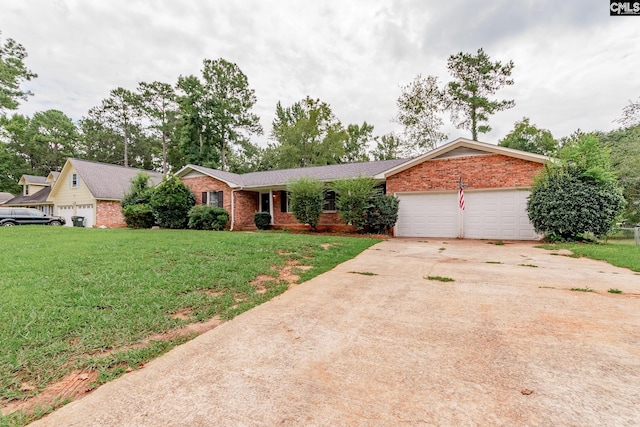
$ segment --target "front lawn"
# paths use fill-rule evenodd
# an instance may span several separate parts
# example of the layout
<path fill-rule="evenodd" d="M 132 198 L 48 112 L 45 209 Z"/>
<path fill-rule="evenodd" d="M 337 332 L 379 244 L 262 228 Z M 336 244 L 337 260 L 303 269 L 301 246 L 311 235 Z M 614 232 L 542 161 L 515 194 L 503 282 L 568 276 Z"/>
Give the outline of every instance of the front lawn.
<path fill-rule="evenodd" d="M 241 233 L 170 230 L 85 229 L 61 227 L 21 226 L 17 227 L 0 227 L 0 251 L 2 255 L 0 283 L 0 398 L 3 404 L 34 395 L 72 371 L 99 372 L 94 385 L 104 382 L 144 363 L 188 338 L 169 335 L 187 324 L 217 317 L 227 320 L 285 291 L 288 283 L 277 279 L 278 271 L 287 265 L 313 266 L 309 269 L 293 269 L 305 281 L 353 257 L 379 240 L 375 239 L 271 232 Z M 249 283 L 261 275 L 274 276 L 273 280 L 260 280 L 259 285 Z M 169 339 L 152 339 L 164 333 Z"/>
<path fill-rule="evenodd" d="M 605 261 L 615 266 L 627 268 L 636 271 L 640 272 L 640 246 L 636 246 L 632 240 L 622 241 L 612 240 L 605 244 L 566 243 L 549 245 L 542 245 L 547 249 L 566 249 L 577 255 L 587 257 L 592 259 Z"/>

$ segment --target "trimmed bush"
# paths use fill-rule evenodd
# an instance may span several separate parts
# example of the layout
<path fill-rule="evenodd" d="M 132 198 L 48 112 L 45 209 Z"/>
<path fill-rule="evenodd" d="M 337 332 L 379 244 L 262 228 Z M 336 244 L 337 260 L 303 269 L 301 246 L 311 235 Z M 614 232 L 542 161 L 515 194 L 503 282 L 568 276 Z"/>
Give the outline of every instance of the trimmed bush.
<path fill-rule="evenodd" d="M 228 212 L 222 208 L 212 206 L 196 205 L 188 212 L 188 228 L 192 229 L 221 231 L 225 229 L 230 218 Z"/>
<path fill-rule="evenodd" d="M 188 221 L 188 214 L 190 210 L 195 204 L 195 197 L 186 185 L 179 179 L 172 174 L 169 178 L 164 178 L 162 183 L 155 189 L 149 203 L 159 227 L 177 229 L 186 228 Z"/>
<path fill-rule="evenodd" d="M 257 228 L 261 230 L 267 230 L 270 228 L 271 222 L 271 215 L 267 212 L 256 212 L 254 215 L 254 221 Z"/>
<path fill-rule="evenodd" d="M 383 234 L 387 234 L 390 230 L 396 224 L 398 217 L 399 199 L 394 196 L 386 195 L 379 193 L 374 196 L 370 201 L 370 205 L 367 211 L 367 226 L 369 231 L 373 233 Z"/>
<path fill-rule="evenodd" d="M 121 209 L 128 227 L 137 229 L 144 228 L 151 228 L 156 222 L 150 207 L 145 204 L 131 204 Z"/>
<path fill-rule="evenodd" d="M 290 193 L 290 208 L 297 221 L 301 223 L 310 225 L 313 230 L 316 230 L 319 219 L 323 209 L 324 195 L 324 186 L 322 182 L 316 179 L 305 177 L 298 180 L 290 182 L 287 188 Z"/>
<path fill-rule="evenodd" d="M 337 195 L 336 206 L 341 219 L 346 224 L 353 225 L 358 232 L 362 232 L 365 228 L 367 224 L 367 212 L 372 205 L 372 199 L 376 193 L 375 191 L 376 181 L 368 177 L 356 177 L 358 178 L 338 180 L 334 182 L 333 187 Z"/>

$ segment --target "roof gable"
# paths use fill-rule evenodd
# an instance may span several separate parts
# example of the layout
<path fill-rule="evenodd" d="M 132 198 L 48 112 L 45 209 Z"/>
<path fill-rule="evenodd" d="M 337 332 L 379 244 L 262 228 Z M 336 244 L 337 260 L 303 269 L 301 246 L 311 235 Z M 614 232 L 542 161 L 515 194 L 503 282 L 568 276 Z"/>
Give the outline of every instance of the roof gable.
<path fill-rule="evenodd" d="M 546 163 L 552 160 L 549 157 L 537 154 L 490 144 L 483 142 L 475 141 L 464 138 L 459 138 L 413 159 L 410 159 L 399 165 L 383 172 L 376 177 L 381 179 L 388 177 L 403 171 L 426 161 L 440 159 L 459 157 L 476 156 L 498 154 L 538 163 Z"/>
<path fill-rule="evenodd" d="M 58 179 L 54 182 L 52 193 L 55 193 L 58 188 L 62 185 L 66 185 L 68 175 L 71 169 L 75 169 L 84 184 L 95 199 L 112 200 L 121 200 L 131 187 L 131 181 L 137 174 L 142 172 L 148 174 L 153 185 L 158 185 L 162 180 L 162 173 L 115 165 L 70 158 L 65 164 L 60 174 Z"/>

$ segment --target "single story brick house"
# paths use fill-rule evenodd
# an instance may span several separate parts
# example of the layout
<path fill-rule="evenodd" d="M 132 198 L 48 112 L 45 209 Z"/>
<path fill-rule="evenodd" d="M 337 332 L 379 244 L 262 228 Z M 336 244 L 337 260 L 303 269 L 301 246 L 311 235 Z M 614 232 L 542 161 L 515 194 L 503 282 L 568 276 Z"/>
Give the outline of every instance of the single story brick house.
<path fill-rule="evenodd" d="M 85 216 L 85 227 L 125 227 L 126 223 L 122 214 L 120 202 L 131 186 L 131 181 L 138 173 L 143 172 L 149 175 L 151 181 L 155 186 L 162 181 L 162 174 L 158 172 L 137 169 L 115 165 L 70 158 L 66 162 L 51 188 L 47 199 L 54 207 L 54 214 L 65 217 L 67 226 L 73 226 L 72 216 Z"/>
<path fill-rule="evenodd" d="M 366 176 L 377 180 L 386 190 L 400 199 L 399 218 L 394 231 L 395 236 L 420 237 L 445 237 L 529 240 L 539 238 L 529 221 L 526 211 L 526 201 L 534 176 L 550 159 L 544 156 L 466 139 L 460 138 L 416 158 L 336 165 L 236 174 L 194 165 L 187 165 L 175 174 L 195 193 L 197 204 L 215 205 L 227 209 L 231 217 L 231 230 L 244 230 L 255 229 L 253 214 L 258 211 L 270 212 L 274 228 L 294 228 L 305 227 L 296 221 L 289 209 L 286 188 L 288 182 L 305 176 L 316 178 L 328 184 L 338 179 Z M 335 209 L 335 193 L 327 191 L 325 197 L 325 209 L 320 219 L 319 228 L 335 230 L 347 228 L 341 221 Z M 465 211 L 458 208 L 458 192 L 461 179 L 464 187 Z"/>

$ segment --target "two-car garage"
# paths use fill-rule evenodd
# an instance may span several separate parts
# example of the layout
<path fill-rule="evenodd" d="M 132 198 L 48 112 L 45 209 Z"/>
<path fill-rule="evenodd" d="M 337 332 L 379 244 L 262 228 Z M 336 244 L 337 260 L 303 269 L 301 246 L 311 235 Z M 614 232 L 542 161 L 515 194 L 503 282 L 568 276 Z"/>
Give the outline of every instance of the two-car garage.
<path fill-rule="evenodd" d="M 523 190 L 511 189 L 505 190 L 465 191 L 465 210 L 459 209 L 457 192 L 442 192 L 426 193 L 418 192 L 397 194 L 400 201 L 397 223 L 395 229 L 396 236 L 413 237 L 433 237 L 520 240 L 532 240 L 538 238 L 527 216 L 526 205 L 529 191 Z"/>
<path fill-rule="evenodd" d="M 471 140 L 461 138 L 386 171 L 376 177 L 386 181 L 386 191 L 400 199 L 397 223 L 393 234 L 402 237 L 431 237 L 511 240 L 534 240 L 540 238 L 529 221 L 526 208 L 531 186 L 536 175 L 550 159 L 544 156 Z M 465 210 L 460 209 L 458 191 L 462 185 L 464 190 Z"/>

